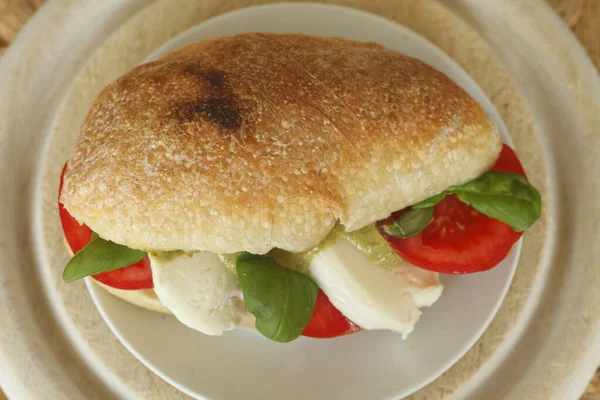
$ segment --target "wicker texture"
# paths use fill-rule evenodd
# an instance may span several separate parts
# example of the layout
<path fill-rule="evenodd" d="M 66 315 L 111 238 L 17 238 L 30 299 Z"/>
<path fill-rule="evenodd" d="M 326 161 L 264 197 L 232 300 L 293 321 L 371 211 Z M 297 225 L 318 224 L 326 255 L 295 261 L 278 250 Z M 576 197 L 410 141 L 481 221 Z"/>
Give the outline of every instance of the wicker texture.
<path fill-rule="evenodd" d="M 587 50 L 596 66 L 600 69 L 600 0 L 547 0 L 572 30 Z M 43 4 L 44 0 L 0 0 L 0 57 L 7 47 L 16 36 L 20 29 L 39 7 Z M 591 382 L 581 400 L 600 400 L 600 369 Z M 0 400 L 6 400 L 5 396 L 0 391 Z"/>

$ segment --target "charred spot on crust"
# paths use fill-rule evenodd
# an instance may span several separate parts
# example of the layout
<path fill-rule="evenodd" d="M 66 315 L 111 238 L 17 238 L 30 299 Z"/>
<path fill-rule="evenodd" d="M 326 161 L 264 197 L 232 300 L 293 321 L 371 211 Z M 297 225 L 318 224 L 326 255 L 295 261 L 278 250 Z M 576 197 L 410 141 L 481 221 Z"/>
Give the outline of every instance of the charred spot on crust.
<path fill-rule="evenodd" d="M 222 88 L 224 84 L 225 78 L 225 76 L 223 72 L 215 70 L 211 70 L 213 71 L 208 71 L 206 75 L 207 80 L 209 81 L 211 85 L 217 88 Z"/>
<path fill-rule="evenodd" d="M 227 84 L 227 80 L 225 72 L 212 68 L 206 68 L 193 64 L 183 66 L 182 70 L 184 73 L 192 76 L 201 84 L 199 90 L 200 94 L 199 98 L 175 106 L 175 118 L 184 122 L 190 122 L 199 117 L 207 117 L 211 122 L 224 129 L 240 129 L 242 122 L 241 110 L 236 96 L 231 87 Z"/>
<path fill-rule="evenodd" d="M 191 122 L 199 116 L 206 116 L 212 122 L 224 129 L 239 129 L 241 125 L 242 119 L 239 107 L 236 100 L 230 97 L 207 97 L 196 101 L 182 104 L 176 108 L 176 117 L 185 122 Z"/>
<path fill-rule="evenodd" d="M 210 97 L 202 102 L 202 110 L 209 118 L 214 123 L 226 129 L 236 129 L 240 128 L 242 120 L 237 102 L 234 99 L 225 97 Z"/>

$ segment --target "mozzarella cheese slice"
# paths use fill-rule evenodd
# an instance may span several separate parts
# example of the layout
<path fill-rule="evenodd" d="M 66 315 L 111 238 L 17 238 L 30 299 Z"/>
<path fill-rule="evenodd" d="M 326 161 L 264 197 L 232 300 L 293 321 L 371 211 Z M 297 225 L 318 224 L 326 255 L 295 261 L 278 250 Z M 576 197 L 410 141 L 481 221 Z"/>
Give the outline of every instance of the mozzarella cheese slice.
<path fill-rule="evenodd" d="M 236 327 L 246 312 L 238 280 L 234 273 L 225 267 L 217 255 L 207 252 L 198 252 L 190 256 L 184 255 L 173 257 L 158 256 L 150 254 L 150 259 L 155 291 L 161 303 L 174 314 L 178 320 L 189 327 L 197 330 L 208 335 L 220 335 L 224 331 L 231 330 Z"/>
<path fill-rule="evenodd" d="M 412 331 L 421 314 L 420 307 L 431 306 L 440 296 L 443 289 L 437 273 L 418 268 L 406 262 L 392 267 L 380 266 L 366 258 L 358 249 L 342 238 L 338 238 L 335 243 L 326 247 L 314 255 L 310 262 L 310 275 L 338 309 L 348 318 L 364 329 L 384 329 L 399 332 L 405 337 Z M 218 255 L 207 252 L 199 252 L 189 256 L 169 257 L 150 255 L 155 292 L 162 304 L 187 326 L 209 335 L 218 335 L 225 331 L 234 329 L 247 314 L 237 276 L 221 262 Z"/>
<path fill-rule="evenodd" d="M 383 267 L 372 262 L 346 240 L 338 238 L 336 242 L 314 255 L 310 263 L 310 275 L 329 298 L 333 305 L 337 308 L 348 318 L 364 329 L 386 329 L 402 333 L 404 338 L 412 331 L 421 314 L 419 307 L 430 306 L 440 297 L 443 289 L 437 273 L 418 268 L 406 262 L 392 267 Z"/>

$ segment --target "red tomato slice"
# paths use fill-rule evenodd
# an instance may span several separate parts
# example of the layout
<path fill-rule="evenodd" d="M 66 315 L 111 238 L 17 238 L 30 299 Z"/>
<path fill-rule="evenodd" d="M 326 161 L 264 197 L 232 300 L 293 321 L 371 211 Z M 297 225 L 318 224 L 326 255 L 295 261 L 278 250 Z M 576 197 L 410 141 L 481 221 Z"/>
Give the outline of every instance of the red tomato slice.
<path fill-rule="evenodd" d="M 146 257 L 138 262 L 129 266 L 112 271 L 101 273 L 91 277 L 102 283 L 115 288 L 128 290 L 145 289 L 153 288 L 152 276 L 148 257 Z M 92 232 L 91 229 L 84 224 L 80 224 L 66 209 L 60 201 L 60 195 L 62 191 L 64 174 L 67 168 L 66 163 L 61 173 L 59 191 L 59 201 L 58 205 L 60 218 L 65 237 L 71 249 L 74 254 L 84 248 L 90 241 Z"/>
<path fill-rule="evenodd" d="M 344 316 L 329 300 L 323 291 L 319 289 L 314 312 L 308 324 L 302 334 L 304 336 L 316 338 L 332 338 L 357 332 L 361 329 L 355 324 Z"/>
<path fill-rule="evenodd" d="M 148 256 L 143 258 L 143 259 L 136 263 L 116 270 L 105 272 L 91 276 L 96 280 L 106 285 L 114 288 L 127 290 L 148 289 L 153 289 L 153 283 L 150 262 Z"/>
<path fill-rule="evenodd" d="M 92 233 L 91 229 L 85 225 L 80 224 L 66 209 L 60 201 L 60 195 L 62 191 L 64 174 L 66 170 L 66 163 L 65 165 L 60 178 L 59 197 L 59 201 L 58 205 L 60 218 L 65 237 L 74 255 L 86 246 L 90 242 Z"/>
<path fill-rule="evenodd" d="M 505 144 L 503 144 L 503 147 L 499 156 L 496 162 L 491 170 L 495 171 L 506 172 L 511 172 L 519 174 L 526 177 L 526 174 L 523 167 L 520 162 L 515 152 L 512 148 Z"/>
<path fill-rule="evenodd" d="M 521 237 L 523 232 L 515 232 L 509 225 L 484 215 L 462 202 L 455 195 L 448 195 L 434 207 L 434 218 L 421 233 L 405 239 L 389 236 L 381 227 L 398 218 L 406 209 L 396 212 L 389 219 L 378 221 L 377 226 L 380 232 L 397 252 L 405 259 L 416 266 L 441 273 L 462 274 L 484 271 L 494 267 L 505 258 L 515 242 Z M 500 155 L 492 170 L 517 173 L 525 176 L 525 172 L 514 151 L 505 144 Z"/>

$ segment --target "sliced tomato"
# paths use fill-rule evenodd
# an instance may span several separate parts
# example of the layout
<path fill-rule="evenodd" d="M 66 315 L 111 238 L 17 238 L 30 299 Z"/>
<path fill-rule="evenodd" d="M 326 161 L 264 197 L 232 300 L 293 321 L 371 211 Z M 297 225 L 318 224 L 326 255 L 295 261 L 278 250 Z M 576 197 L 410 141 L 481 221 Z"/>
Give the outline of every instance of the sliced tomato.
<path fill-rule="evenodd" d="M 506 172 L 511 172 L 519 174 L 526 177 L 525 171 L 515 152 L 512 148 L 505 144 L 503 144 L 503 147 L 499 156 L 496 162 L 491 170 L 495 171 Z"/>
<path fill-rule="evenodd" d="M 66 163 L 62 171 L 60 179 L 58 209 L 59 207 L 59 214 L 65 237 L 74 255 L 86 246 L 90 242 L 92 233 L 91 229 L 85 225 L 78 222 L 66 209 L 60 201 L 60 197 L 62 190 L 65 171 L 66 171 Z"/>
<path fill-rule="evenodd" d="M 357 332 L 361 329 L 355 324 L 344 316 L 329 300 L 323 291 L 319 288 L 314 312 L 308 324 L 302 334 L 304 336 L 316 338 L 332 338 Z"/>
<path fill-rule="evenodd" d="M 148 256 L 138 262 L 129 266 L 112 271 L 102 273 L 92 276 L 96 280 L 109 286 L 119 289 L 131 290 L 153 288 L 152 276 Z M 64 176 L 67 167 L 66 163 L 61 173 L 59 191 L 59 200 L 58 204 L 60 219 L 65 237 L 71 249 L 74 254 L 83 249 L 91 241 L 92 230 L 84 224 L 80 224 L 66 209 L 60 201 L 60 195 L 62 191 Z"/>
<path fill-rule="evenodd" d="M 154 287 L 153 284 L 150 263 L 148 256 L 143 258 L 143 259 L 136 263 L 123 268 L 94 275 L 92 277 L 96 280 L 104 284 L 115 288 L 127 290 L 146 289 L 150 289 Z"/>
<path fill-rule="evenodd" d="M 404 239 L 389 235 L 380 227 L 392 222 L 409 209 L 394 213 L 390 218 L 378 222 L 377 226 L 380 232 L 397 252 L 407 261 L 419 267 L 441 273 L 456 274 L 463 274 L 484 271 L 494 267 L 505 258 L 515 242 L 521 237 L 523 232 L 515 232 L 509 225 L 480 213 L 471 207 L 463 203 L 455 195 L 448 195 L 434 207 L 433 220 L 417 235 Z M 525 176 L 525 172 L 514 151 L 505 144 L 500 155 L 492 170 L 517 173 Z"/>

